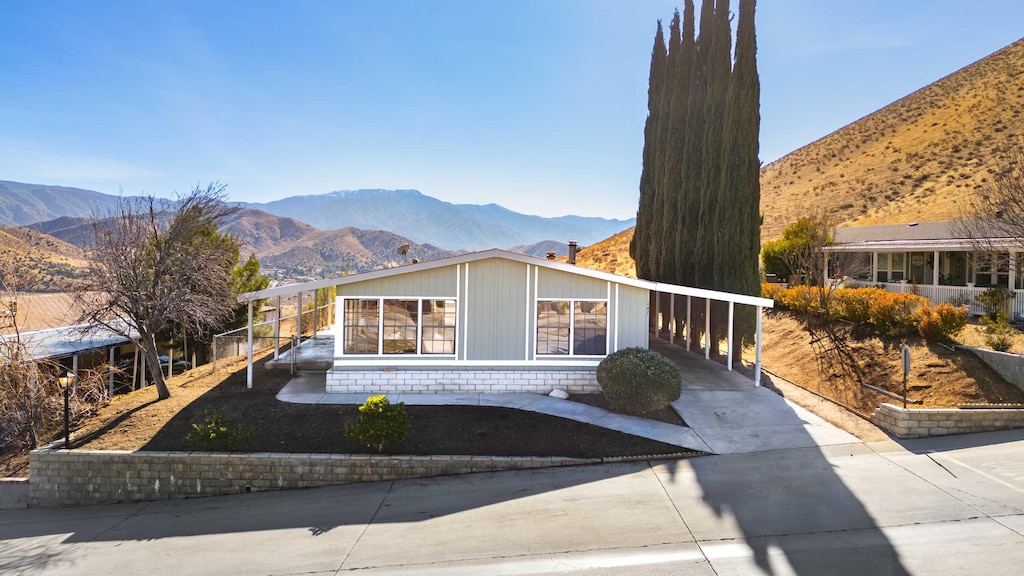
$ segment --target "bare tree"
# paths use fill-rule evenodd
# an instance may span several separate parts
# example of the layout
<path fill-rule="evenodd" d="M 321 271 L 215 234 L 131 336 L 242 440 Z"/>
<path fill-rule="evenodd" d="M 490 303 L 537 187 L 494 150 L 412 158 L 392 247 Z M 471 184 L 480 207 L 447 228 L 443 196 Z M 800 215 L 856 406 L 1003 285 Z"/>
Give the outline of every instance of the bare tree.
<path fill-rule="evenodd" d="M 87 281 L 82 294 L 84 310 L 80 320 L 91 325 L 103 326 L 125 337 L 136 338 L 145 357 L 160 400 L 170 397 L 158 359 L 157 340 L 159 335 L 170 331 L 196 334 L 215 327 L 231 315 L 234 305 L 229 275 L 238 258 L 237 242 L 232 236 L 218 232 L 219 225 L 237 209 L 225 203 L 225 186 L 213 182 L 205 188 L 197 186 L 187 195 L 174 202 L 151 197 L 121 199 L 117 213 L 106 219 L 93 219 L 94 245 L 91 278 Z"/>
<path fill-rule="evenodd" d="M 21 330 L 21 321 L 26 315 L 25 309 L 18 307 L 19 294 L 37 287 L 41 278 L 37 269 L 26 267 L 23 259 L 12 253 L 0 254 L 0 452 L 13 453 L 34 448 L 53 437 L 60 429 L 63 422 L 63 389 L 57 379 L 64 374 L 58 362 L 34 358 Z M 90 412 L 92 407 L 102 399 L 104 375 L 97 371 L 80 371 L 69 401 L 69 419 L 74 422 Z M 0 475 L 6 475 L 8 470 L 0 469 Z"/>

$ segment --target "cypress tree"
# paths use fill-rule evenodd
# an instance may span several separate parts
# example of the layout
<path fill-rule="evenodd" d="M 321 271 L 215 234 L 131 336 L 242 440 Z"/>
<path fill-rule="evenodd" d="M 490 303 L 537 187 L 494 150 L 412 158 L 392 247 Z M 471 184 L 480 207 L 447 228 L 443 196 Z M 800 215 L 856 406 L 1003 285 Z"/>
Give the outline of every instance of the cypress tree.
<path fill-rule="evenodd" d="M 651 252 L 653 211 L 657 196 L 656 159 L 658 155 L 656 146 L 659 129 L 660 110 L 666 75 L 666 52 L 661 23 L 659 19 L 653 47 L 649 79 L 648 104 L 649 113 L 644 130 L 645 141 L 642 159 L 643 164 L 640 185 L 640 194 L 636 225 L 630 245 L 630 254 L 636 263 L 638 278 L 652 279 Z"/>
<path fill-rule="evenodd" d="M 671 203 L 674 192 L 664 177 L 672 154 L 672 141 L 679 132 L 678 119 L 673 113 L 671 105 L 677 82 L 677 66 L 681 56 L 680 49 L 680 16 L 676 10 L 670 24 L 669 31 L 665 83 L 659 108 L 660 112 L 660 123 L 657 138 L 657 153 L 654 176 L 656 180 L 658 192 L 652 215 L 650 250 L 650 256 L 652 264 L 652 279 L 659 281 L 671 281 L 671 259 L 666 258 L 665 246 L 673 232 L 664 219 L 664 213 Z"/>
<path fill-rule="evenodd" d="M 685 225 L 683 211 L 685 192 L 682 179 L 682 172 L 687 134 L 690 129 L 689 111 L 688 107 L 695 53 L 694 25 L 694 8 L 692 0 L 686 0 L 680 33 L 678 11 L 674 20 L 676 32 L 680 37 L 675 47 L 676 57 L 669 56 L 670 78 L 671 83 L 670 92 L 669 114 L 671 129 L 667 143 L 662 190 L 665 200 L 660 214 L 663 233 L 663 242 L 660 250 L 663 281 L 680 284 L 685 280 L 684 272 L 678 261 L 677 243 Z"/>

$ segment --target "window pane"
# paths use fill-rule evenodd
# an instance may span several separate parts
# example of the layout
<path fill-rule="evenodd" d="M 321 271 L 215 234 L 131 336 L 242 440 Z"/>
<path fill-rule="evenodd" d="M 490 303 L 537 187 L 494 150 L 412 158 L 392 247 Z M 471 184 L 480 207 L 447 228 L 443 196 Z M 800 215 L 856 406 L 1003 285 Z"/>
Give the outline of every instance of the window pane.
<path fill-rule="evenodd" d="M 893 253 L 891 256 L 891 271 L 903 271 L 904 267 L 904 253 Z"/>
<path fill-rule="evenodd" d="M 574 355 L 606 355 L 607 315 L 607 304 L 603 302 L 576 302 L 574 308 Z"/>
<path fill-rule="evenodd" d="M 884 253 L 879 253 L 877 257 L 878 267 L 879 270 L 883 270 L 888 271 L 888 254 Z"/>
<path fill-rule="evenodd" d="M 344 354 L 378 354 L 378 338 L 379 300 L 362 300 L 346 299 L 344 305 Z"/>
<path fill-rule="evenodd" d="M 422 337 L 421 354 L 455 354 L 456 315 L 456 300 L 424 300 L 422 312 Z"/>
<path fill-rule="evenodd" d="M 888 273 L 889 272 L 880 270 L 877 274 L 877 278 L 878 282 L 882 282 L 883 283 L 888 282 Z"/>
<path fill-rule="evenodd" d="M 419 300 L 406 300 L 384 299 L 383 344 L 385 354 L 414 354 L 416 350 L 417 325 L 419 314 L 418 310 Z"/>
<path fill-rule="evenodd" d="M 543 301 L 537 303 L 537 355 L 552 355 L 556 354 L 563 355 L 569 353 L 569 301 Z"/>

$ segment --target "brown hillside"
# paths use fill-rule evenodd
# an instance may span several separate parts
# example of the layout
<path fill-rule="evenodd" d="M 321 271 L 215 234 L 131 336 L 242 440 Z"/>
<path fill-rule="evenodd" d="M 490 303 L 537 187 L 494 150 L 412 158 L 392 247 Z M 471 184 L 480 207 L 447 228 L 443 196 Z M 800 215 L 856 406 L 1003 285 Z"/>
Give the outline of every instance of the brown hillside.
<path fill-rule="evenodd" d="M 1024 38 L 764 167 L 761 176 L 762 240 L 776 239 L 791 222 L 816 210 L 825 209 L 842 223 L 875 224 L 946 220 L 959 216 L 958 208 L 968 195 L 982 191 L 1001 167 L 1009 148 L 1024 146 Z"/>
<path fill-rule="evenodd" d="M 20 291 L 29 291 L 50 292 L 63 290 L 65 280 L 76 278 L 83 274 L 88 264 L 84 250 L 45 234 L 23 227 L 0 228 L 0 262 L 4 263 L 3 268 L 12 266 L 14 272 L 18 274 L 18 282 L 11 288 Z"/>
<path fill-rule="evenodd" d="M 635 278 L 636 274 L 635 263 L 629 254 L 629 244 L 633 236 L 634 228 L 632 227 L 591 246 L 585 247 L 577 254 L 577 264 L 580 266 Z M 557 259 L 563 262 L 567 261 L 567 255 Z"/>

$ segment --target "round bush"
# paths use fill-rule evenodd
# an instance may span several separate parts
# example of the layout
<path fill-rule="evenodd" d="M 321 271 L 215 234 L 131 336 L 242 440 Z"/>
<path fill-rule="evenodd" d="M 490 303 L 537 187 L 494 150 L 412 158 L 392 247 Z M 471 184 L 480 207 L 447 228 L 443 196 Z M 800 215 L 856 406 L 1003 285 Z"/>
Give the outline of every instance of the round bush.
<path fill-rule="evenodd" d="M 682 386 L 679 371 L 675 365 L 657 353 L 643 348 L 633 347 L 618 351 L 606 357 L 600 364 L 597 370 L 597 379 L 611 410 L 633 414 L 643 414 L 663 409 L 680 397 Z"/>

